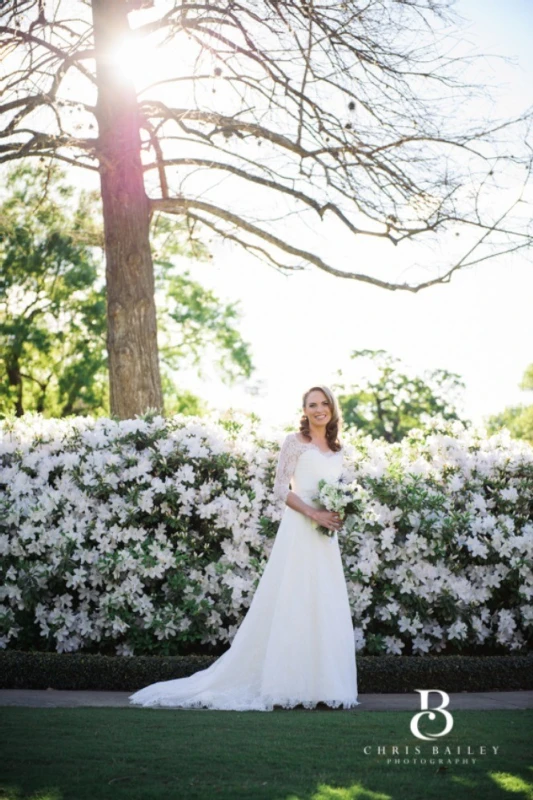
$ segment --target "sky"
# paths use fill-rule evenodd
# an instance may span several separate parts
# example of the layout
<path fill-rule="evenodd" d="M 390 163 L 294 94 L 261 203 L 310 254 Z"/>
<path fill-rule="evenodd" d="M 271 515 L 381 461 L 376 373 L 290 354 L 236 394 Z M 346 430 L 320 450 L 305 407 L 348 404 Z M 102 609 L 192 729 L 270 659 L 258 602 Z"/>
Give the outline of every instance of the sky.
<path fill-rule="evenodd" d="M 200 380 L 190 373 L 180 376 L 181 385 L 205 397 L 217 408 L 235 407 L 254 411 L 264 420 L 276 425 L 290 424 L 298 412 L 303 392 L 312 385 L 334 383 L 341 368 L 346 379 L 356 374 L 349 354 L 356 349 L 383 349 L 404 362 L 414 372 L 442 368 L 461 375 L 466 384 L 463 412 L 476 423 L 510 405 L 532 401 L 518 386 L 525 369 L 533 360 L 533 267 L 530 259 L 519 257 L 489 261 L 455 274 L 450 284 L 432 287 L 416 294 L 387 291 L 356 282 L 334 278 L 311 267 L 306 271 L 285 276 L 230 247 L 222 246 L 213 251 L 215 257 L 208 265 L 198 264 L 193 275 L 230 302 L 239 299 L 243 317 L 239 326 L 245 339 L 251 343 L 257 369 L 253 381 L 259 387 L 259 394 L 252 394 L 244 388 L 227 388 L 212 374 L 208 380 Z M 488 62 L 482 66 L 490 83 L 503 88 L 507 112 L 515 112 L 532 104 L 533 62 L 530 33 L 533 28 L 533 4 L 528 0 L 457 0 L 456 9 L 468 22 L 466 35 L 478 51 L 512 60 Z M 354 261 L 372 257 L 372 250 L 363 244 L 360 251 L 353 253 Z"/>

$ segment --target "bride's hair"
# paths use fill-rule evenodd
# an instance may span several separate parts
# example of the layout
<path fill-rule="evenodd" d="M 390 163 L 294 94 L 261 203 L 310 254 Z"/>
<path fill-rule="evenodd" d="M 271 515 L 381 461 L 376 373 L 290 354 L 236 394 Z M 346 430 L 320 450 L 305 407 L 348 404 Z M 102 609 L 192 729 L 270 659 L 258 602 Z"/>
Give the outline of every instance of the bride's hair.
<path fill-rule="evenodd" d="M 326 439 L 330 449 L 335 452 L 339 451 L 342 446 L 338 438 L 338 434 L 342 424 L 342 416 L 340 408 L 336 399 L 329 387 L 323 385 L 319 386 L 313 386 L 304 393 L 302 399 L 302 408 L 305 408 L 308 396 L 313 390 L 319 390 L 323 392 L 329 403 L 332 416 L 330 421 L 326 424 Z M 311 440 L 309 419 L 303 414 L 300 420 L 300 432 L 305 437 Z"/>

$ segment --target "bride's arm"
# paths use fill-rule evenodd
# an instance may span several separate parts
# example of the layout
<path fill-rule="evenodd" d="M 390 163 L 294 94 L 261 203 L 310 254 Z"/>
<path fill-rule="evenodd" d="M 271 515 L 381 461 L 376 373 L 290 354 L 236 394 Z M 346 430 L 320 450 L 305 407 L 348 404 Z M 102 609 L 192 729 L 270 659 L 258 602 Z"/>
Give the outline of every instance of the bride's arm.
<path fill-rule="evenodd" d="M 293 434 L 289 434 L 284 440 L 279 453 L 278 465 L 276 469 L 276 475 L 274 479 L 274 494 L 280 500 L 284 500 L 289 507 L 324 525 L 324 511 L 306 503 L 302 498 L 290 489 L 289 484 L 294 472 L 301 450 L 298 440 Z"/>
<path fill-rule="evenodd" d="M 303 501 L 296 493 L 291 490 L 289 490 L 285 501 L 288 506 L 293 509 L 300 512 L 311 519 L 319 521 L 317 514 L 319 510 Z"/>
<path fill-rule="evenodd" d="M 289 507 L 305 515 L 312 519 L 316 519 L 316 515 L 317 509 L 303 501 L 295 492 L 290 489 L 289 485 L 295 469 L 297 460 L 301 450 L 299 443 L 294 435 L 290 434 L 285 439 L 280 450 L 274 482 L 274 486 L 273 490 L 275 495 L 279 500 L 283 500 Z"/>

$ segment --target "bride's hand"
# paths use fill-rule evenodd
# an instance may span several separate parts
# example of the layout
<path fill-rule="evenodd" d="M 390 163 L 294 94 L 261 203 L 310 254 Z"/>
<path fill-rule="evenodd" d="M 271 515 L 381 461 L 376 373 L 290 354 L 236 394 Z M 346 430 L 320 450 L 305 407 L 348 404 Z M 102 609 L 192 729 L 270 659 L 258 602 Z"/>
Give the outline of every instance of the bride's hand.
<path fill-rule="evenodd" d="M 313 515 L 313 519 L 321 526 L 333 531 L 338 531 L 342 526 L 342 520 L 339 513 L 320 509 L 317 509 Z"/>

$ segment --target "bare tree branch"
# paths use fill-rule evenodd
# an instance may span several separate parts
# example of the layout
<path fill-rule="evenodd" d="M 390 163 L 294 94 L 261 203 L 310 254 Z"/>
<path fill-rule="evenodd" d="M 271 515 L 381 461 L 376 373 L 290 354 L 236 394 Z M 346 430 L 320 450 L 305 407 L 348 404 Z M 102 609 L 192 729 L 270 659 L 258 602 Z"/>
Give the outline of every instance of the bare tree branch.
<path fill-rule="evenodd" d="M 401 290 L 415 293 L 425 288 L 441 283 L 449 282 L 453 273 L 462 267 L 477 263 L 467 261 L 468 256 L 473 253 L 490 232 L 485 233 L 476 244 L 472 247 L 461 261 L 439 277 L 414 285 L 386 281 L 361 273 L 345 271 L 335 268 L 313 253 L 292 245 L 256 225 L 249 222 L 242 217 L 209 203 L 179 198 L 170 198 L 166 199 L 151 199 L 152 210 L 174 214 L 182 215 L 191 208 L 201 210 L 232 224 L 235 228 L 245 231 L 290 255 L 298 257 L 304 262 L 310 263 L 327 273 L 339 278 L 355 280 L 390 290 Z M 213 229 L 220 230 L 215 228 L 205 217 L 196 217 Z M 224 232 L 224 238 L 235 240 L 235 235 Z M 283 269 L 295 270 L 303 268 L 283 265 Z M 267 258 L 282 267 L 269 253 Z M 247 243 L 246 248 L 258 247 Z"/>
<path fill-rule="evenodd" d="M 131 0 L 3 0 L 0 24 L 0 165 L 28 158 L 56 160 L 99 173 L 104 219 L 112 411 L 124 417 L 162 402 L 157 352 L 153 265 L 149 233 L 153 212 L 182 216 L 190 227 L 201 226 L 287 275 L 311 266 L 333 276 L 393 291 L 415 292 L 450 281 L 457 272 L 489 260 L 532 251 L 533 227 L 526 211 L 531 189 L 532 149 L 530 144 L 531 108 L 512 118 L 496 118 L 490 110 L 490 90 L 470 77 L 478 55 L 458 56 L 453 0 L 270 0 Z M 346 236 L 355 268 L 343 269 L 336 256 L 319 252 L 317 220 Z M 398 254 L 425 245 L 432 261 L 424 266 L 428 280 L 402 282 Z M 359 243 L 371 240 L 393 246 L 385 264 L 363 261 Z M 129 42 L 136 52 L 128 68 L 121 60 L 120 47 Z M 162 53 L 160 74 L 150 70 Z M 144 64 L 145 75 L 136 68 L 135 59 Z"/>

